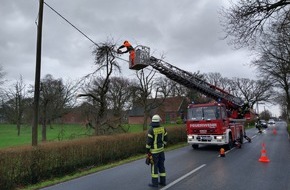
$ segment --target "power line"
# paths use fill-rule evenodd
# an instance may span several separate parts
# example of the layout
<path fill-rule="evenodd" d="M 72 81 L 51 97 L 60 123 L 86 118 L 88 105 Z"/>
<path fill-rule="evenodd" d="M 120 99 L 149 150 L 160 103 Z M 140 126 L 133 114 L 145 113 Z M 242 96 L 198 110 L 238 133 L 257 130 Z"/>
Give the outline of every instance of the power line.
<path fill-rule="evenodd" d="M 95 45 L 98 47 L 100 47 L 99 45 L 90 38 L 83 32 L 74 25 L 68 20 L 53 8 L 45 2 L 43 3 L 48 7 L 54 12 L 58 15 L 63 19 L 74 28 L 84 36 Z"/>
<path fill-rule="evenodd" d="M 45 2 L 43 3 L 59 16 L 63 19 L 75 29 L 79 32 L 90 41 L 95 45 L 98 47 L 101 47 L 89 37 L 87 35 L 74 25 L 67 19 L 63 16 L 57 11 L 55 9 Z M 130 62 L 129 61 L 119 57 L 114 57 L 121 60 L 122 60 L 126 62 Z"/>

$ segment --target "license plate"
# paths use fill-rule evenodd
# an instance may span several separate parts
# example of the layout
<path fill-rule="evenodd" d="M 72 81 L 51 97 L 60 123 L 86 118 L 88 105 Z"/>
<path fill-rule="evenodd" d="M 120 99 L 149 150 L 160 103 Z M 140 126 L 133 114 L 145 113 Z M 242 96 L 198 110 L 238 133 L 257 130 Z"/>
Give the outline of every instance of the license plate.
<path fill-rule="evenodd" d="M 198 136 L 197 139 L 199 140 L 206 141 L 210 141 L 213 139 L 209 136 Z"/>
<path fill-rule="evenodd" d="M 207 130 L 200 130 L 201 135 L 202 134 L 206 134 L 207 132 Z"/>
<path fill-rule="evenodd" d="M 200 139 L 204 140 L 211 140 L 213 139 L 209 136 L 205 136 Z"/>

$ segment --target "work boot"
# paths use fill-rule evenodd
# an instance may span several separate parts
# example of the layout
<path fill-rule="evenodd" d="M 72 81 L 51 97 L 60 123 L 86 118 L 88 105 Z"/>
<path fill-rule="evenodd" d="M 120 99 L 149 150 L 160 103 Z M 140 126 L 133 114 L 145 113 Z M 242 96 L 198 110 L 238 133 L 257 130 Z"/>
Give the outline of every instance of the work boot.
<path fill-rule="evenodd" d="M 166 186 L 166 177 L 164 176 L 160 176 L 160 180 L 159 185 L 164 186 Z"/>
<path fill-rule="evenodd" d="M 158 187 L 158 178 L 152 178 L 152 183 L 149 184 L 150 187 Z"/>

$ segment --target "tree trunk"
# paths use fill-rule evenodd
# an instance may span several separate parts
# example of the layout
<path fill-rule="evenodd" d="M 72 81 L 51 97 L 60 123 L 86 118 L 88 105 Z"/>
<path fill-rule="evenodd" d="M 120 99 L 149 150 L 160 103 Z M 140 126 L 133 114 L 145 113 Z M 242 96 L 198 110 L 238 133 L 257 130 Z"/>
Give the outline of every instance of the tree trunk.
<path fill-rule="evenodd" d="M 47 138 L 46 137 L 46 124 L 45 121 L 42 125 L 42 142 L 46 142 Z"/>
<path fill-rule="evenodd" d="M 146 111 L 144 114 L 143 128 L 143 131 L 146 131 L 147 129 L 147 122 L 149 115 Z"/>

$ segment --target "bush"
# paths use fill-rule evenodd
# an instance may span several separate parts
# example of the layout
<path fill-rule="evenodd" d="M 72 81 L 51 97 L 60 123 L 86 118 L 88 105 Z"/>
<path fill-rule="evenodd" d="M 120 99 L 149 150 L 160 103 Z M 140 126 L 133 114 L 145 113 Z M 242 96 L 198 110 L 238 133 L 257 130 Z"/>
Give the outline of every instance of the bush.
<path fill-rule="evenodd" d="M 183 124 L 184 122 L 181 117 L 178 117 L 176 121 L 177 124 Z"/>
<path fill-rule="evenodd" d="M 76 140 L 69 141 L 55 142 L 40 145 L 36 147 L 21 147 L 4 149 L 0 150 L 0 189 L 13 189 L 15 186 L 33 184 L 43 180 L 58 176 L 62 176 L 90 166 L 98 166 L 106 164 L 110 162 L 121 160 L 137 154 L 145 154 L 146 132 L 139 132 L 141 133 L 124 134 L 105 136 L 99 136 Z M 184 127 L 171 127 L 167 128 L 169 139 L 168 145 L 186 141 L 186 131 Z"/>

